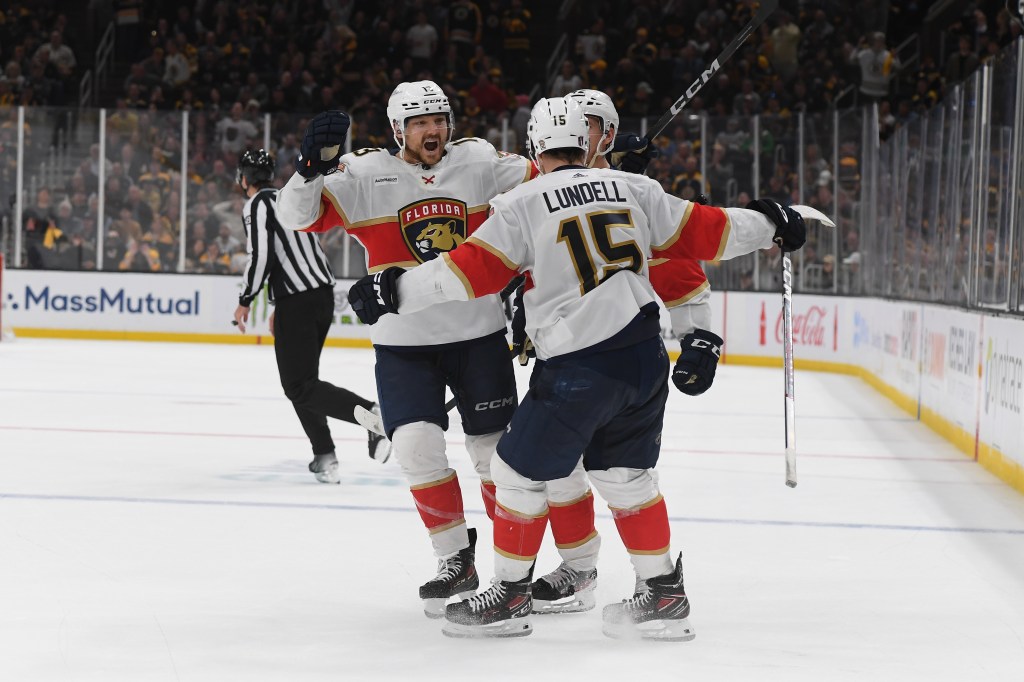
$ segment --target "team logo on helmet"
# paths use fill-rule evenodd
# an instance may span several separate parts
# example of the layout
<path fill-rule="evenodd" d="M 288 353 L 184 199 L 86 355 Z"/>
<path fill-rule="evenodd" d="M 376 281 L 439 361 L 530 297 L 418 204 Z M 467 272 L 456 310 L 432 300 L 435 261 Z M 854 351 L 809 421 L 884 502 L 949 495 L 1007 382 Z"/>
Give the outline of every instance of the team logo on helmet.
<path fill-rule="evenodd" d="M 451 251 L 464 242 L 467 237 L 467 208 L 464 202 L 447 198 L 436 198 L 415 202 L 404 207 L 398 213 L 400 229 L 411 252 L 420 263 L 436 258 L 439 254 Z"/>

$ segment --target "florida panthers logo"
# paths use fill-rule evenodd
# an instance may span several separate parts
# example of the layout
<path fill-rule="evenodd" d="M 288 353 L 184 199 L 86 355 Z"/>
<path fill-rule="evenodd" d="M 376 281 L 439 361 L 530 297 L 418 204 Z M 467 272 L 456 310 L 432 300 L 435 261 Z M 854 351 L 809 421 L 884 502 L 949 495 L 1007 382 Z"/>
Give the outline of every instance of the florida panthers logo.
<path fill-rule="evenodd" d="M 451 219 L 444 223 L 428 223 L 416 238 L 416 246 L 423 251 L 446 252 L 452 250 L 463 242 L 464 238 L 458 233 L 455 220 Z"/>
<path fill-rule="evenodd" d="M 399 224 L 406 242 L 411 252 L 419 262 L 424 262 L 436 258 L 439 254 L 451 251 L 464 242 L 467 236 L 467 211 L 465 203 L 454 199 L 438 198 L 415 202 L 399 210 Z"/>

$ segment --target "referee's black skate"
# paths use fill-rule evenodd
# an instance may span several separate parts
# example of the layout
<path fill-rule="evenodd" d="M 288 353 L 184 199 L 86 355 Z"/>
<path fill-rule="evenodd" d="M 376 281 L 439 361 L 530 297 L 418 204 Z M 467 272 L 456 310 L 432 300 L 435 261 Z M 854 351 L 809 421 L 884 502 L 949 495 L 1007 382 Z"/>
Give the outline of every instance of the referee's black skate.
<path fill-rule="evenodd" d="M 646 639 L 666 641 L 688 641 L 694 639 L 695 634 L 687 619 L 690 611 L 690 606 L 684 590 L 681 557 L 680 553 L 673 573 L 648 579 L 646 583 L 649 589 L 619 603 L 605 606 L 603 612 L 603 633 L 609 637 L 625 639 Z"/>
<path fill-rule="evenodd" d="M 533 613 L 544 614 L 582 612 L 592 610 L 596 604 L 594 593 L 597 575 L 596 569 L 585 571 L 576 571 L 563 561 L 554 571 L 540 578 L 532 584 Z"/>
<path fill-rule="evenodd" d="M 308 465 L 309 471 L 314 474 L 316 480 L 322 483 L 335 484 L 340 483 L 339 465 L 336 454 L 333 450 L 331 452 L 314 456 L 314 459 Z"/>
<path fill-rule="evenodd" d="M 495 638 L 528 636 L 533 631 L 529 616 L 532 610 L 531 584 L 533 569 L 532 565 L 530 571 L 524 579 L 515 582 L 494 580 L 490 588 L 478 595 L 457 603 L 449 604 L 446 609 L 446 622 L 441 631 L 447 636 L 458 638 Z"/>
<path fill-rule="evenodd" d="M 438 575 L 419 588 L 419 596 L 423 599 L 425 616 L 434 619 L 444 617 L 447 600 L 454 596 L 463 599 L 474 595 L 479 585 L 479 578 L 475 566 L 475 547 L 477 536 L 476 529 L 468 528 L 469 546 L 447 557 L 438 560 Z"/>

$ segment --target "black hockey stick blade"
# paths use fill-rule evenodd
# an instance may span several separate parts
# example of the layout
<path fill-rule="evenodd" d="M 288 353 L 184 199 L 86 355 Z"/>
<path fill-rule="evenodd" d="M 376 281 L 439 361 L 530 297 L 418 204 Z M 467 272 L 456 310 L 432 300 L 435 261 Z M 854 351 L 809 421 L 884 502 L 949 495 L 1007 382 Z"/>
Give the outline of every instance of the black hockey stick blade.
<path fill-rule="evenodd" d="M 654 125 L 647 133 L 647 137 L 652 140 L 661 133 L 678 114 L 684 108 L 688 105 L 708 81 L 712 79 L 722 66 L 738 49 L 742 44 L 778 7 L 778 0 L 761 0 L 759 7 L 751 20 L 708 67 L 658 121 Z"/>

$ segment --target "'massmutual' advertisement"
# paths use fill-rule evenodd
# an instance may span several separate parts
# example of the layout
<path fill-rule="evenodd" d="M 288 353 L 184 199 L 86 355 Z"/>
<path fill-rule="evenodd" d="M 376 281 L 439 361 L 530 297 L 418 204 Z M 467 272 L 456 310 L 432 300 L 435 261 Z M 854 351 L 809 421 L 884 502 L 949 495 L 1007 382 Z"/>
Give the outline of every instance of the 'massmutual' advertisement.
<path fill-rule="evenodd" d="M 22 270 L 5 271 L 3 302 L 5 327 L 37 329 L 218 335 L 239 333 L 232 323 L 241 285 L 241 278 L 193 274 L 101 273 Z M 342 338 L 367 338 L 370 330 L 358 321 L 348 304 L 346 294 L 351 282 L 341 281 L 335 288 L 335 320 L 329 335 Z M 269 334 L 268 322 L 272 310 L 265 291 L 251 305 L 248 334 L 259 336 Z"/>

